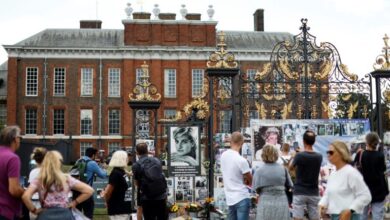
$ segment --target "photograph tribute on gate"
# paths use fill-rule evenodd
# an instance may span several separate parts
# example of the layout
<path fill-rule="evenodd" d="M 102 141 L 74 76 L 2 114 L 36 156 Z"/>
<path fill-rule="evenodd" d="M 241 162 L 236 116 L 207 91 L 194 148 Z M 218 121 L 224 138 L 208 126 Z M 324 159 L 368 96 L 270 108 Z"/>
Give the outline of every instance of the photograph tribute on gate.
<path fill-rule="evenodd" d="M 169 133 L 168 138 L 169 142 L 168 147 L 169 152 L 168 157 L 168 166 L 169 174 L 175 176 L 191 176 L 200 175 L 200 130 L 199 126 L 189 126 L 184 125 L 182 126 L 175 126 L 169 127 Z"/>

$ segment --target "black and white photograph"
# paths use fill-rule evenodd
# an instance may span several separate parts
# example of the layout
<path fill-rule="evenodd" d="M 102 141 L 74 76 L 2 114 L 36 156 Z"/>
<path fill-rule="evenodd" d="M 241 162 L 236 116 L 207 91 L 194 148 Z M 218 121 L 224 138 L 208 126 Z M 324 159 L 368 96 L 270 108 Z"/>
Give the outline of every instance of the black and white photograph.
<path fill-rule="evenodd" d="M 251 163 L 252 161 L 252 154 L 253 148 L 252 150 L 251 143 L 249 142 L 245 142 L 242 146 L 241 151 L 241 155 Z"/>
<path fill-rule="evenodd" d="M 334 134 L 334 124 L 326 124 L 325 129 L 326 127 L 326 135 L 331 136 L 335 135 Z"/>
<path fill-rule="evenodd" d="M 174 194 L 174 177 L 168 177 L 170 178 L 166 178 L 168 191 L 168 195 L 167 197 L 168 201 L 173 201 L 171 202 L 175 201 Z"/>
<path fill-rule="evenodd" d="M 193 184 L 194 178 L 192 177 L 176 177 L 175 180 L 175 187 L 176 197 L 175 195 L 176 202 L 187 201 L 193 201 Z"/>
<path fill-rule="evenodd" d="M 183 126 L 179 127 L 173 126 L 169 128 L 169 148 L 168 161 L 169 171 L 171 175 L 182 175 L 191 176 L 200 175 L 200 131 L 199 126 Z"/>
<path fill-rule="evenodd" d="M 200 188 L 207 187 L 207 177 L 205 176 L 196 176 L 195 179 L 195 186 L 196 188 Z"/>
<path fill-rule="evenodd" d="M 196 176 L 195 179 L 195 201 L 198 202 L 202 202 L 207 198 L 208 194 L 208 186 L 207 177 L 205 176 Z"/>
<path fill-rule="evenodd" d="M 322 136 L 326 134 L 325 131 L 326 133 L 325 126 L 324 124 L 322 124 L 318 125 L 317 135 L 318 134 L 320 136 Z"/>

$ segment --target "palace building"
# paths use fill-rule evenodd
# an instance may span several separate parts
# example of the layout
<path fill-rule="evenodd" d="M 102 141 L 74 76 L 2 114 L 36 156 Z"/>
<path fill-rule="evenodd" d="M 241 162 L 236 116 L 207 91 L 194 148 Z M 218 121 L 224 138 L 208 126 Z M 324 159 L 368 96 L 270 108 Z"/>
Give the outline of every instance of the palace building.
<path fill-rule="evenodd" d="M 217 29 L 218 22 L 211 19 L 202 20 L 200 14 L 185 13 L 185 19 L 176 19 L 176 14 L 166 13 L 153 14 L 157 18 L 150 18 L 151 13 L 133 13 L 123 20 L 123 29 L 102 29 L 102 21 L 92 20 L 80 21 L 80 27 L 73 29 L 46 29 L 18 43 L 4 46 L 8 54 L 8 65 L 6 69 L 7 91 L 7 125 L 17 124 L 21 127 L 24 140 L 53 142 L 72 139 L 73 158 L 79 157 L 87 147 L 96 146 L 109 152 L 122 147 L 132 145 L 132 112 L 128 105 L 129 97 L 142 73 L 142 64 L 147 63 L 149 70 L 150 82 L 154 84 L 161 95 L 161 106 L 158 111 L 158 118 L 171 118 L 194 98 L 202 93 L 207 59 L 216 47 L 218 31 L 224 31 L 228 50 L 234 54 L 241 73 L 247 73 L 250 78 L 269 61 L 274 46 L 279 42 L 294 39 L 291 33 L 264 31 L 264 11 L 260 9 L 254 13 L 254 31 L 226 31 Z M 220 125 L 225 128 L 229 126 L 229 118 L 221 118 Z M 1 100 L 0 104 L 4 104 L 6 100 Z"/>

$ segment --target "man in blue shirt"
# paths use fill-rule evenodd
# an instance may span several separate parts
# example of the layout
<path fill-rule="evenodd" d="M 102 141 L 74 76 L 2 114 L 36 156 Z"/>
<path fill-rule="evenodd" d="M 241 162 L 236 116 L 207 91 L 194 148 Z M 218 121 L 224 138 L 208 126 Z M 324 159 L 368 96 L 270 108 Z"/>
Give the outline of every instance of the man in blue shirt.
<path fill-rule="evenodd" d="M 98 150 L 94 148 L 87 148 L 85 152 L 85 156 L 84 156 L 80 159 L 84 159 L 87 163 L 86 167 L 87 181 L 86 183 L 92 186 L 95 175 L 96 175 L 101 178 L 106 178 L 107 176 L 107 172 L 99 166 L 95 160 Z M 91 219 L 93 219 L 94 204 L 93 194 L 90 198 L 83 202 L 77 205 L 77 209 L 78 209 L 83 212 L 85 216 Z M 72 197 L 77 198 L 77 194 Z"/>

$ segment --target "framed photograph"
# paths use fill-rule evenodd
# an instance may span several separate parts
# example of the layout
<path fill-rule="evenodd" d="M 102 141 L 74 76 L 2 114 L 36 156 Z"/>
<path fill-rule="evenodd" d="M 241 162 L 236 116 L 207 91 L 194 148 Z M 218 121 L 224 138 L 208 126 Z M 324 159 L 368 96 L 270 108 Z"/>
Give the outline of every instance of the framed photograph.
<path fill-rule="evenodd" d="M 183 125 L 179 126 L 170 126 L 168 129 L 169 133 L 168 134 L 168 170 L 170 176 L 193 176 L 200 175 L 200 166 L 201 162 L 200 155 L 201 151 L 200 142 L 200 127 L 191 125 Z"/>
<path fill-rule="evenodd" d="M 279 149 L 281 148 L 281 144 L 283 141 L 283 135 L 282 130 L 283 132 L 282 126 L 261 126 L 257 134 L 256 132 L 254 138 L 256 139 L 257 138 L 258 139 L 257 144 L 255 139 L 255 143 L 255 149 L 254 160 L 258 161 L 262 161 L 261 160 L 262 147 L 266 144 L 271 144 L 275 146 L 275 148 Z"/>
<path fill-rule="evenodd" d="M 176 202 L 192 202 L 193 200 L 193 177 L 175 177 L 175 193 L 176 191 L 175 198 Z"/>

